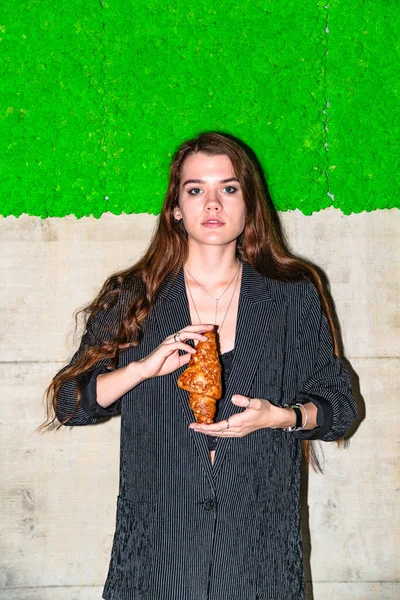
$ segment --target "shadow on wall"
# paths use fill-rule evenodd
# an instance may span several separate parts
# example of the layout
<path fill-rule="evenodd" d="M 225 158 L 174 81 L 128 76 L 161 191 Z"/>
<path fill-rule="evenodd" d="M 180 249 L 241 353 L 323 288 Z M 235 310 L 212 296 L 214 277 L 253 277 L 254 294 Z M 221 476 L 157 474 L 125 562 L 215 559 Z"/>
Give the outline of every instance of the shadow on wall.
<path fill-rule="evenodd" d="M 355 434 L 366 415 L 365 403 L 360 390 L 359 378 L 348 359 L 343 356 L 343 344 L 340 325 L 337 314 L 334 302 L 330 293 L 330 288 L 328 278 L 322 269 L 318 266 L 312 265 L 317 271 L 320 277 L 326 294 L 336 330 L 339 349 L 339 355 L 343 364 L 350 375 L 353 393 L 357 406 L 357 414 L 356 418 L 342 440 L 338 442 L 345 449 L 349 447 L 351 437 Z M 310 466 L 303 457 L 301 469 L 300 498 L 300 506 L 301 524 L 303 540 L 303 552 L 304 570 L 306 585 L 306 596 L 307 600 L 314 600 L 311 566 L 311 553 L 312 549 L 309 522 L 308 490 L 309 474 L 309 470 Z M 322 467 L 323 463 L 323 454 L 317 457 L 317 466 L 323 471 Z M 323 452 L 322 447 L 319 451 Z"/>
<path fill-rule="evenodd" d="M 323 270 L 319 267 L 314 266 L 320 277 L 328 300 L 330 309 L 333 319 L 337 335 L 339 355 L 343 364 L 350 375 L 353 393 L 357 406 L 357 414 L 356 418 L 343 438 L 345 448 L 348 447 L 350 438 L 356 433 L 361 423 L 366 418 L 366 411 L 365 402 L 361 393 L 360 386 L 360 381 L 358 375 L 352 366 L 350 362 L 344 355 L 343 343 L 341 333 L 341 328 L 334 301 L 330 293 L 330 288 L 329 281 Z"/>
<path fill-rule="evenodd" d="M 344 437 L 340 442 L 344 450 L 350 445 L 350 439 L 357 431 L 366 414 L 365 403 L 360 390 L 359 377 L 348 360 L 343 355 L 343 345 L 340 324 L 337 317 L 337 312 L 330 291 L 328 279 L 325 273 L 318 267 L 313 265 L 320 277 L 327 297 L 337 333 L 339 349 L 339 356 L 350 376 L 352 385 L 353 394 L 355 398 L 357 406 L 357 417 Z M 309 522 L 308 487 L 310 466 L 303 457 L 301 469 L 300 498 L 300 506 L 301 524 L 303 540 L 303 550 L 304 572 L 306 584 L 306 596 L 307 600 L 314 600 L 311 566 L 311 553 L 312 549 Z M 321 454 L 317 458 L 317 465 L 323 472 L 323 449 L 320 445 L 319 449 Z"/>
<path fill-rule="evenodd" d="M 341 333 L 341 329 L 336 310 L 330 291 L 329 281 L 324 271 L 316 265 L 312 265 L 321 279 L 328 301 L 337 334 L 338 348 L 341 360 L 349 374 L 351 379 L 352 389 L 357 406 L 357 415 L 349 430 L 339 444 L 345 449 L 349 447 L 351 437 L 355 434 L 366 415 L 365 403 L 360 390 L 359 378 L 348 359 L 343 356 L 343 343 Z M 301 524 L 303 540 L 303 552 L 304 570 L 306 585 L 306 596 L 307 600 L 314 600 L 311 566 L 311 553 L 312 549 L 309 522 L 308 490 L 309 474 L 310 465 L 306 463 L 303 456 L 301 471 L 300 496 L 300 506 Z M 317 466 L 323 472 L 323 454 L 317 457 Z M 324 448 L 319 447 L 320 455 Z"/>

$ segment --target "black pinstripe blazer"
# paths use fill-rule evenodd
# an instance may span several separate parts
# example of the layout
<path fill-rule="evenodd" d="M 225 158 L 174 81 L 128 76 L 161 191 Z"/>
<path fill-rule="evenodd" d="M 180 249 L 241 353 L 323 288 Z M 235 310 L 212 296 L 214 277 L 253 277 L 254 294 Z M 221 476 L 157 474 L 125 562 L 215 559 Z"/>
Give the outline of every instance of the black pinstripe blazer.
<path fill-rule="evenodd" d="M 305 600 L 299 514 L 299 493 L 301 452 L 300 435 L 271 429 L 259 430 L 243 438 L 218 438 L 214 466 L 210 464 L 206 437 L 187 428 L 193 420 L 186 392 L 176 385 L 181 369 L 169 375 L 145 380 L 121 399 L 120 491 L 117 506 L 117 521 L 110 565 L 103 598 L 113 600 Z M 227 398 L 236 393 L 252 397 L 267 398 L 277 405 L 318 396 L 329 402 L 333 413 L 332 427 L 323 435 L 326 442 L 342 437 L 356 415 L 348 374 L 333 354 L 331 334 L 315 288 L 310 282 L 282 283 L 261 276 L 244 262 L 238 313 L 234 358 L 226 392 Z M 191 323 L 182 270 L 175 279 L 164 284 L 146 321 L 141 345 L 121 353 L 119 367 L 144 357 L 166 337 Z M 132 290 L 121 293 L 117 306 L 89 321 L 80 349 L 107 339 L 132 299 Z M 75 402 L 75 381 L 63 386 L 59 396 L 58 416 L 61 421 L 70 412 Z M 80 409 L 69 424 L 85 425 L 99 420 Z M 226 400 L 223 419 L 243 409 Z"/>

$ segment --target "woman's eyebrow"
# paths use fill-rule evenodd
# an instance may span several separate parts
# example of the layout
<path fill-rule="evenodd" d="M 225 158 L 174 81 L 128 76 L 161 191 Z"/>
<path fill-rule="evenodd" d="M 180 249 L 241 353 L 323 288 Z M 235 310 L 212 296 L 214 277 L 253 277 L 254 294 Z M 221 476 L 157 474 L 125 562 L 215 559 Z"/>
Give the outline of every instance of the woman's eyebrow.
<path fill-rule="evenodd" d="M 188 179 L 183 183 L 183 187 L 184 186 L 188 184 L 202 184 L 207 182 L 205 180 L 197 179 Z M 237 178 L 233 177 L 231 178 L 220 180 L 220 183 L 224 184 L 230 182 L 234 181 L 238 183 L 239 183 L 239 180 Z"/>
<path fill-rule="evenodd" d="M 237 178 L 233 177 L 231 178 L 225 179 L 220 181 L 220 183 L 226 183 L 234 181 L 238 183 L 239 183 L 239 180 Z"/>
<path fill-rule="evenodd" d="M 205 181 L 200 179 L 188 179 L 182 184 L 185 185 L 191 183 L 191 184 L 196 183 L 205 183 Z"/>

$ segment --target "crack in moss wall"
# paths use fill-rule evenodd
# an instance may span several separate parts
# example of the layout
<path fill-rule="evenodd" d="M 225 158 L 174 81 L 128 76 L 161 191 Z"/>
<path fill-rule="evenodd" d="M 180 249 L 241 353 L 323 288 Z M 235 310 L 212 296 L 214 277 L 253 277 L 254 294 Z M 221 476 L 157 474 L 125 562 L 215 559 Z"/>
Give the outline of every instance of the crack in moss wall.
<path fill-rule="evenodd" d="M 265 170 L 274 202 L 278 210 L 300 209 L 305 215 L 332 205 L 346 213 L 400 206 L 396 186 L 398 146 L 398 83 L 396 73 L 399 18 L 395 7 L 364 0 L 349 5 L 342 0 L 311 3 L 282 3 L 275 0 L 223 0 L 217 5 L 210 0 L 138 3 L 106 0 L 88 4 L 78 0 L 65 1 L 29 0 L 18 6 L 18 19 L 14 5 L 6 4 L 0 25 L 0 51 L 3 56 L 0 95 L 0 176 L 2 183 L 1 214 L 55 216 L 130 212 L 158 214 L 167 183 L 168 164 L 173 151 L 181 141 L 207 129 L 225 130 L 241 138 L 255 150 Z"/>
<path fill-rule="evenodd" d="M 330 201 L 334 200 L 334 194 L 331 192 L 329 178 L 329 138 L 328 134 L 329 130 L 329 110 L 330 106 L 328 96 L 327 76 L 328 66 L 329 44 L 329 3 L 323 6 L 326 12 L 326 18 L 324 31 L 325 35 L 324 72 L 324 99 L 325 105 L 322 111 L 324 116 L 323 120 L 324 134 L 324 141 L 323 143 L 326 154 L 326 159 L 324 173 L 326 180 L 326 195 L 329 197 Z"/>

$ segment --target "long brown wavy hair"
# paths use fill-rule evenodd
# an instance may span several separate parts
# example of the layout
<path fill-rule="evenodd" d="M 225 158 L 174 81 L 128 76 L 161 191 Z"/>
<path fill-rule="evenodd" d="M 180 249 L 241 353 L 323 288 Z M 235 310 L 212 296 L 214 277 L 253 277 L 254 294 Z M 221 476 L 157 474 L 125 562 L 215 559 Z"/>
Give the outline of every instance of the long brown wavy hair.
<path fill-rule="evenodd" d="M 173 219 L 173 208 L 179 204 L 179 194 L 182 166 L 188 156 L 195 153 L 203 153 L 210 156 L 225 155 L 231 160 L 235 175 L 239 180 L 243 193 L 246 209 L 245 229 L 237 241 L 237 254 L 240 259 L 249 263 L 261 274 L 275 279 L 287 281 L 311 280 L 317 288 L 333 334 L 335 353 L 339 351 L 338 338 L 327 296 L 316 268 L 304 260 L 297 258 L 289 251 L 280 227 L 277 214 L 272 205 L 260 165 L 253 151 L 241 141 L 228 134 L 215 132 L 205 132 L 182 144 L 175 153 L 172 160 L 168 187 L 156 230 L 146 252 L 135 265 L 108 278 L 97 296 L 83 311 L 87 319 L 95 317 L 97 313 L 115 306 L 122 288 L 133 281 L 140 282 L 130 304 L 121 317 L 118 329 L 109 339 L 100 345 L 86 348 L 73 363 L 56 375 L 46 392 L 47 404 L 47 418 L 45 426 L 55 421 L 58 392 L 63 384 L 89 370 L 99 361 L 107 359 L 116 364 L 119 352 L 130 346 L 137 346 L 140 342 L 142 326 L 157 296 L 157 292 L 165 279 L 177 273 L 186 260 L 188 249 L 187 235 L 182 223 Z M 79 391 L 75 411 L 62 423 L 67 423 L 80 407 Z M 306 441 L 305 446 L 306 455 L 310 455 L 310 446 Z"/>

